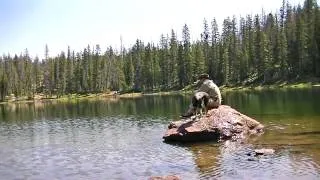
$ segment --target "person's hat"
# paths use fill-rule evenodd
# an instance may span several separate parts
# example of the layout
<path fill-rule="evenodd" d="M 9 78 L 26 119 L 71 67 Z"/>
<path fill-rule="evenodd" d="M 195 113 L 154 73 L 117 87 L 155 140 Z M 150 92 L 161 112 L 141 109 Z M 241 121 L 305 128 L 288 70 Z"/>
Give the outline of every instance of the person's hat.
<path fill-rule="evenodd" d="M 209 79 L 209 75 L 205 73 L 203 74 L 202 74 L 197 78 L 200 79 Z"/>

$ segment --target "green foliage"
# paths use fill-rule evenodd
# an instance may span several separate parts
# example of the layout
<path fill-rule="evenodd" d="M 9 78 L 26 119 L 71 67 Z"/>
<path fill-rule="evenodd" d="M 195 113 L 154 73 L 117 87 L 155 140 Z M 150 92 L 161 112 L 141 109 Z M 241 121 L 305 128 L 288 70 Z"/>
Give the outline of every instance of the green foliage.
<path fill-rule="evenodd" d="M 44 51 L 44 59 L 40 60 L 36 57 L 32 59 L 29 55 L 27 48 L 21 55 L 3 55 L 0 59 L 0 101 L 4 100 L 10 96 L 27 96 L 31 98 L 36 93 L 42 93 L 48 97 L 57 96 L 63 97 L 68 94 L 76 93 L 81 94 L 96 93 L 113 91 L 147 91 L 181 89 L 193 83 L 199 74 L 208 73 L 218 85 L 255 84 L 270 84 L 280 81 L 296 81 L 309 77 L 320 77 L 320 9 L 316 0 L 305 0 L 303 6 L 292 7 L 289 3 L 283 2 L 279 12 L 252 16 L 240 17 L 239 21 L 234 17 L 223 20 L 221 35 L 217 23 L 214 18 L 209 26 L 205 18 L 203 22 L 203 30 L 200 36 L 200 40 L 191 41 L 189 28 L 186 24 L 182 27 L 181 40 L 177 38 L 176 32 L 172 30 L 170 35 L 161 35 L 159 43 L 155 45 L 151 42 L 144 44 L 139 38 L 132 47 L 125 49 L 121 46 L 120 52 L 109 46 L 105 52 L 101 52 L 100 44 L 93 47 L 87 46 L 82 52 L 74 52 L 68 47 L 66 55 L 63 51 L 57 56 L 49 56 L 49 49 L 46 44 Z"/>

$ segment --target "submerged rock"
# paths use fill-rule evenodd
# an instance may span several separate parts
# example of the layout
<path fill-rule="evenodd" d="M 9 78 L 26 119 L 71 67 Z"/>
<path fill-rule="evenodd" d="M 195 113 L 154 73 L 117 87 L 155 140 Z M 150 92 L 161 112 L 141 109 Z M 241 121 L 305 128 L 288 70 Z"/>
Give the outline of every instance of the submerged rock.
<path fill-rule="evenodd" d="M 261 155 L 269 155 L 274 154 L 275 150 L 273 149 L 266 149 L 262 148 L 264 149 L 255 149 L 254 151 L 256 156 Z"/>
<path fill-rule="evenodd" d="M 173 141 L 185 142 L 196 141 L 213 140 L 238 139 L 242 139 L 252 134 L 260 134 L 263 130 L 264 126 L 257 121 L 237 111 L 229 106 L 222 105 L 218 108 L 209 110 L 207 114 L 201 117 L 197 118 L 193 117 L 191 118 L 173 122 L 168 126 L 168 129 L 163 137 L 164 141 L 168 142 Z"/>
<path fill-rule="evenodd" d="M 149 180 L 180 180 L 180 178 L 178 176 L 174 175 L 170 175 L 166 176 L 154 176 L 149 178 Z"/>

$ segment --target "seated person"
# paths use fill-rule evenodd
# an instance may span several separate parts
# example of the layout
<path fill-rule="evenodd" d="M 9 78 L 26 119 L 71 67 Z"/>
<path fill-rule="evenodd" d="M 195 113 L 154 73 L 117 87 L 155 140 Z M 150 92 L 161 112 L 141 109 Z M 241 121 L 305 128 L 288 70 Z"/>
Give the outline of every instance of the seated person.
<path fill-rule="evenodd" d="M 195 86 L 199 88 L 195 91 L 195 93 L 200 92 L 204 92 L 208 93 L 210 97 L 207 107 L 207 109 L 218 108 L 221 104 L 221 99 L 222 101 L 221 94 L 221 93 L 218 87 L 213 81 L 209 79 L 209 75 L 207 74 L 201 74 L 198 79 L 199 80 L 195 82 Z M 184 114 L 181 116 L 186 117 L 190 117 L 195 114 L 196 110 L 196 108 L 191 104 L 190 103 L 188 111 Z"/>

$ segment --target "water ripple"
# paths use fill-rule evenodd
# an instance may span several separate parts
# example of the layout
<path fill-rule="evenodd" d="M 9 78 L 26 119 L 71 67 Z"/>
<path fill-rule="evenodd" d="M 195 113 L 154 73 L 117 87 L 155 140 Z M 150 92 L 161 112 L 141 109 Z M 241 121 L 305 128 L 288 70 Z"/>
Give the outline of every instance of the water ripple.
<path fill-rule="evenodd" d="M 232 145 L 226 152 L 222 144 L 220 148 L 212 148 L 210 152 L 217 151 L 216 153 L 206 154 L 206 158 L 212 160 L 207 162 L 207 166 L 203 165 L 200 168 L 200 179 L 273 179 L 317 179 L 320 175 L 320 166 L 310 157 L 305 154 L 296 155 L 285 149 L 279 151 L 272 155 L 266 155 L 260 156 L 248 155 L 248 152 L 253 152 L 254 146 L 239 145 L 240 144 L 234 143 L 238 145 L 234 152 L 231 152 L 233 148 Z M 209 156 L 211 155 L 216 157 L 214 158 Z M 215 155 L 219 152 L 219 156 Z M 200 158 L 198 155 L 196 158 Z"/>
<path fill-rule="evenodd" d="M 319 137 L 318 133 L 304 133 L 294 134 L 280 132 L 284 129 L 273 126 L 260 139 L 249 142 L 234 142 L 228 141 L 221 143 L 169 144 L 163 143 L 161 138 L 167 126 L 169 119 L 164 117 L 121 115 L 113 115 L 100 117 L 52 118 L 42 118 L 32 121 L 17 123 L 9 123 L 1 122 L 0 129 L 0 171 L 1 179 L 60 179 L 145 179 L 152 176 L 175 174 L 185 179 L 319 179 L 320 171 Z M 262 147 L 268 147 L 276 149 L 276 153 L 272 155 L 256 156 L 247 153 Z M 272 134 L 272 130 L 279 134 Z M 291 128 L 286 126 L 285 130 Z M 281 137 L 276 136 L 281 133 Z"/>

